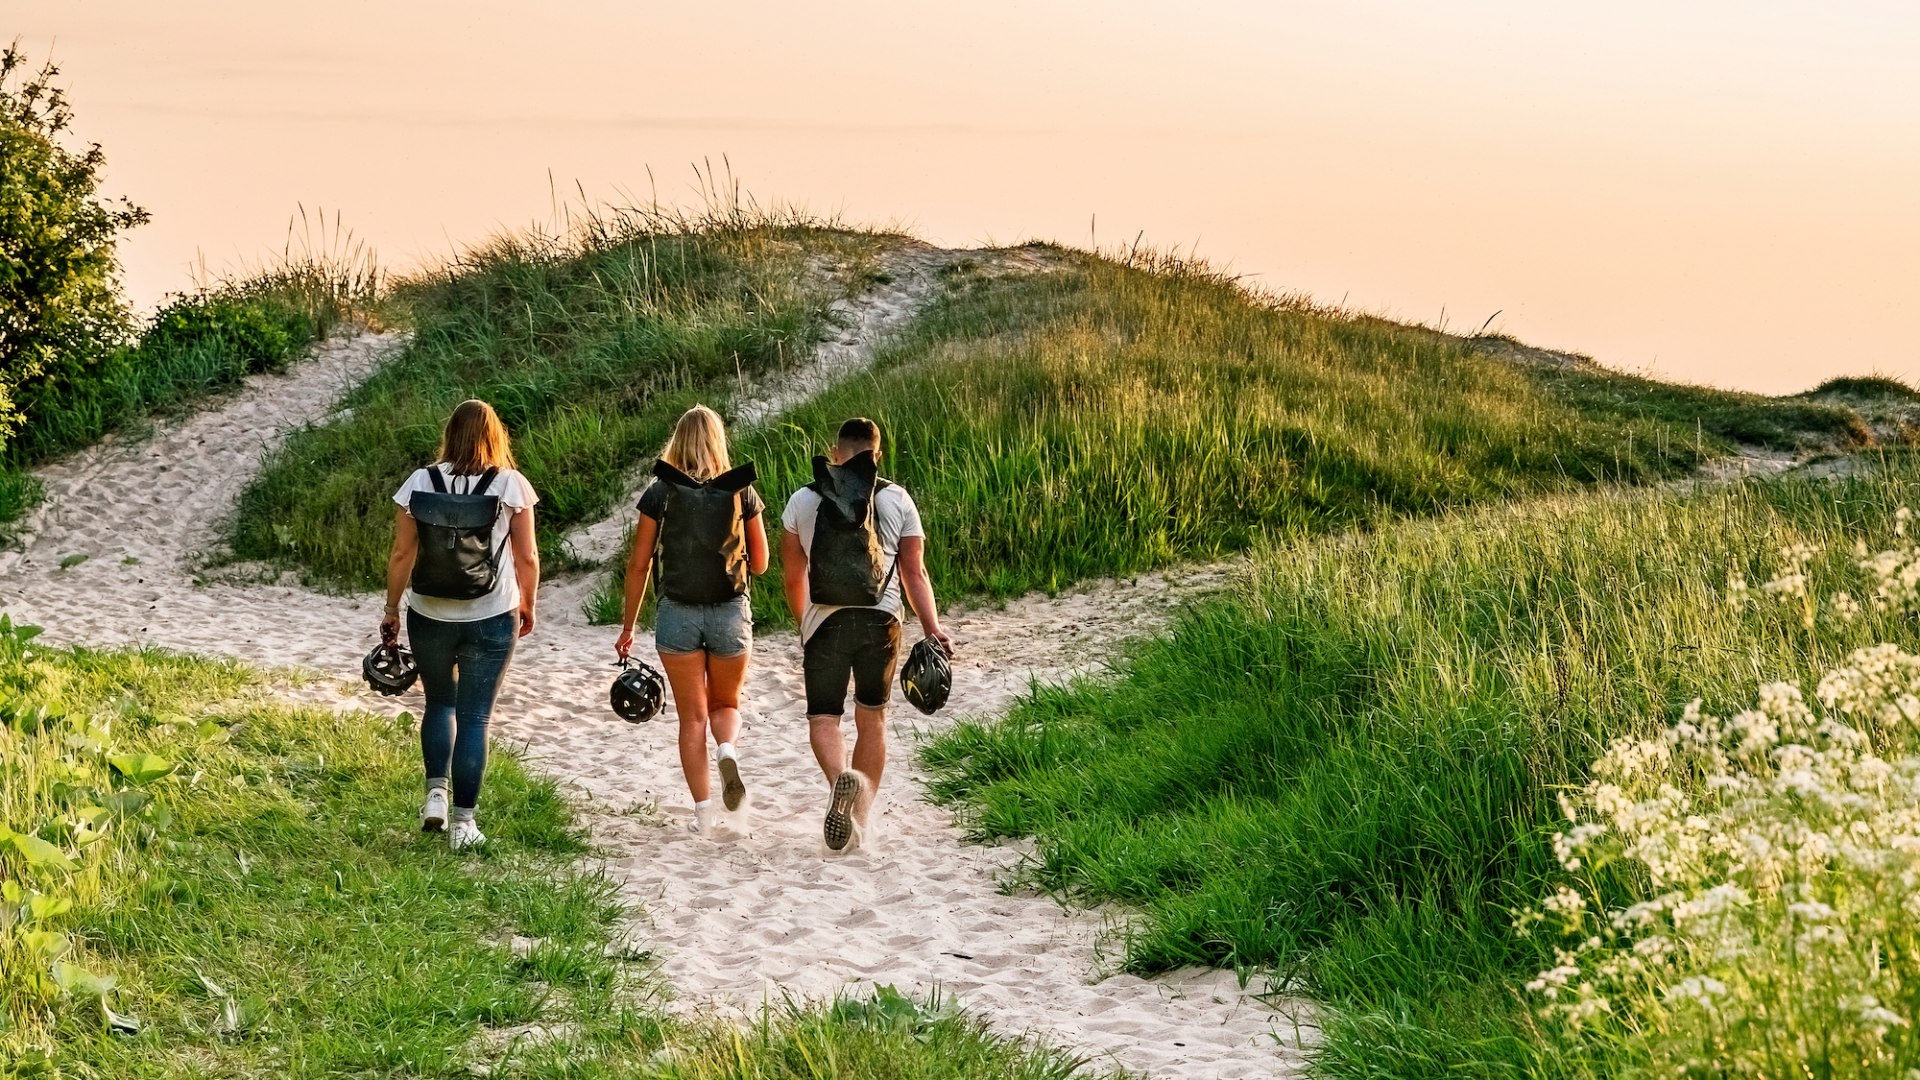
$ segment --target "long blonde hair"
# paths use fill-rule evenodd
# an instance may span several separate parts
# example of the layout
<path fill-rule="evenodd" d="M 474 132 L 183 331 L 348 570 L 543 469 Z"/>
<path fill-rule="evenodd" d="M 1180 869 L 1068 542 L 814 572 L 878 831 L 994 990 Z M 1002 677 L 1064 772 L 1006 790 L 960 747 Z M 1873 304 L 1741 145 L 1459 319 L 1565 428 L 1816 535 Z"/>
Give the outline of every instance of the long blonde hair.
<path fill-rule="evenodd" d="M 659 455 L 660 459 L 696 480 L 707 481 L 727 472 L 731 467 L 724 424 L 718 414 L 704 405 L 697 405 L 684 412 Z"/>
<path fill-rule="evenodd" d="M 448 464 L 451 472 L 457 475 L 478 475 L 489 468 L 510 469 L 516 468 L 507 431 L 494 409 L 482 400 L 470 399 L 457 406 L 446 423 L 437 454 L 438 460 Z"/>

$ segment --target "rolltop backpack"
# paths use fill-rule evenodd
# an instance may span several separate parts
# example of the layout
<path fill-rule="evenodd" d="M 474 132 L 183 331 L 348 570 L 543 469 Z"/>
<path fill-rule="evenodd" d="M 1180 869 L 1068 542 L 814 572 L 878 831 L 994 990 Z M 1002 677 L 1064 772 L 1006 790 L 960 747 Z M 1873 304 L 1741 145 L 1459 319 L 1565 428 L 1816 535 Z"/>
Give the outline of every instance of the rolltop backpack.
<path fill-rule="evenodd" d="M 464 492 L 450 492 L 438 466 L 426 467 L 433 491 L 414 491 L 407 506 L 418 530 L 419 543 L 410 586 L 417 595 L 448 600 L 474 600 L 491 593 L 498 582 L 499 566 L 507 541 L 495 548 L 491 537 L 500 511 L 500 498 L 488 492 L 499 470 L 491 467 L 471 481 Z"/>
<path fill-rule="evenodd" d="M 703 605 L 722 603 L 747 594 L 749 586 L 749 569 L 742 515 L 742 493 L 756 480 L 756 470 L 749 462 L 702 483 L 662 460 L 654 466 L 653 475 L 666 486 L 667 497 L 660 525 L 655 572 L 659 594 L 680 604 Z"/>
<path fill-rule="evenodd" d="M 872 452 L 858 453 L 837 467 L 818 455 L 813 460 L 814 481 L 807 486 L 820 496 L 807 567 L 809 598 L 817 605 L 877 607 L 888 590 L 896 566 L 888 567 L 874 521 L 874 499 L 889 483 L 879 477 Z"/>

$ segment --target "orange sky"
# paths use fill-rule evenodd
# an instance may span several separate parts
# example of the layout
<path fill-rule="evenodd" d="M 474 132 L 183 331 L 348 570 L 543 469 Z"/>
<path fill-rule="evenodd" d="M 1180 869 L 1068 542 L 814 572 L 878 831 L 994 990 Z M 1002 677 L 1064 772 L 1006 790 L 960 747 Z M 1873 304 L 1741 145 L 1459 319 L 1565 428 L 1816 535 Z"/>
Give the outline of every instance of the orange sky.
<path fill-rule="evenodd" d="M 665 200 L 693 199 L 691 162 L 724 156 L 755 194 L 957 243 L 1043 238 L 1109 244 L 1133 239 L 1197 250 L 1272 287 L 1456 328 L 1493 323 L 1516 337 L 1668 377 L 1784 393 L 1844 371 L 1920 375 L 1920 7 L 1891 3 L 1522 3 L 1036 2 L 798 4 L 727 0 L 672 6 L 592 0 L 515 4 L 486 0 L 342 0 L 320 7 L 226 0 L 13 0 L 13 22 L 30 51 L 62 63 L 82 134 L 106 146 L 111 191 L 132 195 L 156 216 L 126 244 L 127 284 L 142 304 L 187 285 L 196 260 L 219 270 L 278 251 L 296 204 L 325 208 L 400 268 L 550 213 L 549 179 L 600 196 L 646 191 L 649 165 Z"/>

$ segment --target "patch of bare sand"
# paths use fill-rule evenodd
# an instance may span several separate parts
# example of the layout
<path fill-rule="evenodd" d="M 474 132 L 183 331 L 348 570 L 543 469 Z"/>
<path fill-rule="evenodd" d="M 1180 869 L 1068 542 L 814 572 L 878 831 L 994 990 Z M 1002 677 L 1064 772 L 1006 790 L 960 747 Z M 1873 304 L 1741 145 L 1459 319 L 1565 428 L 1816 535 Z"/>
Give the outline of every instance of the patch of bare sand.
<path fill-rule="evenodd" d="M 967 846 L 947 811 L 925 801 L 911 750 L 916 736 L 957 716 L 999 713 L 1033 680 L 1097 669 L 1115 640 L 1153 630 L 1182 596 L 1217 585 L 1229 571 L 1216 568 L 1101 585 L 953 614 L 948 621 L 961 651 L 953 699 L 941 718 L 928 721 L 897 700 L 889 727 L 895 750 L 873 826 L 860 851 L 829 858 L 820 839 L 826 785 L 807 748 L 797 640 L 784 632 L 761 639 L 747 692 L 741 754 L 752 807 L 725 841 L 687 833 L 688 801 L 676 760 L 673 715 L 641 727 L 615 721 L 603 700 L 612 673 L 612 630 L 585 626 L 576 603 L 543 598 L 544 624 L 521 646 L 495 718 L 495 736 L 521 747 L 579 794 L 612 873 L 644 921 L 635 934 L 660 951 L 681 1011 L 742 1016 L 785 994 L 808 999 L 875 982 L 949 994 L 1005 1032 L 1028 1033 L 1158 1077 L 1262 1077 L 1296 1072 L 1314 1040 L 1310 1007 L 1219 971 L 1191 970 L 1152 980 L 1114 973 L 1102 948 L 1125 914 L 1065 908 L 1045 896 L 1003 893 L 998 884 L 1026 853 L 1023 845 Z M 374 638 L 379 598 L 325 596 L 290 587 L 195 581 L 191 565 L 265 450 L 286 432 L 322 417 L 349 384 L 369 371 L 393 339 L 364 335 L 330 343 L 287 375 L 257 376 L 216 410 L 162 425 L 148 442 L 104 446 L 42 471 L 50 498 L 23 550 L 0 559 L 0 609 L 45 627 L 54 643 L 147 644 L 349 676 Z M 289 689 L 297 698 L 385 712 L 419 708 L 418 695 L 382 700 L 347 682 Z M 623 813 L 653 803 L 662 814 Z M 69 554 L 90 557 L 63 569 Z"/>

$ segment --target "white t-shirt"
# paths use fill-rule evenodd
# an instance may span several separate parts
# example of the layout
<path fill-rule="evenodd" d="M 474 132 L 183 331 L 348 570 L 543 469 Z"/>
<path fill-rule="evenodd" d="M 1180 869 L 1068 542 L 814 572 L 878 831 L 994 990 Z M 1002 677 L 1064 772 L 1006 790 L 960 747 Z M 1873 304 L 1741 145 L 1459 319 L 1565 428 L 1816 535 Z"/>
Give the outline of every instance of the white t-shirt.
<path fill-rule="evenodd" d="M 499 472 L 485 493 L 499 496 L 501 511 L 495 522 L 491 548 L 501 552 L 496 585 L 487 595 L 471 600 L 457 600 L 416 595 L 409 587 L 404 596 L 403 604 L 424 616 L 446 622 L 468 622 L 481 620 L 516 610 L 519 604 L 516 563 L 510 545 L 503 549 L 509 535 L 513 515 L 534 506 L 539 497 L 518 470 L 504 469 Z M 430 492 L 434 489 L 425 469 L 415 471 L 393 496 L 393 501 L 404 509 L 409 507 L 414 492 Z M 430 467 L 439 469 L 450 493 L 465 493 L 478 480 L 477 476 L 455 476 L 447 464 L 441 463 Z"/>
<path fill-rule="evenodd" d="M 886 574 L 891 573 L 891 580 L 876 609 L 887 611 L 897 618 L 904 618 L 901 577 L 897 567 L 899 544 L 904 537 L 924 537 L 921 518 L 914 502 L 905 489 L 895 483 L 876 491 L 873 504 L 875 531 L 882 547 Z M 797 534 L 804 550 L 810 554 L 820 496 L 810 488 L 802 487 L 791 496 L 782 514 L 782 524 L 787 531 Z M 802 640 L 806 640 L 829 615 L 840 610 L 840 606 L 814 604 L 809 600 L 801 621 Z"/>

